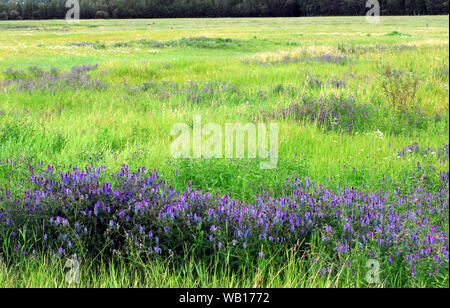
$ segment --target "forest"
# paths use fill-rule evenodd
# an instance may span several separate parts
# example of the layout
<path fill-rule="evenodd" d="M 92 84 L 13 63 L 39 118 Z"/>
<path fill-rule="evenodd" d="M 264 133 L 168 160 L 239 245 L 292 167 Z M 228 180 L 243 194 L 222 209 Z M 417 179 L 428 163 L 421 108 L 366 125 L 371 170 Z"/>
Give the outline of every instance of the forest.
<path fill-rule="evenodd" d="M 80 18 L 85 19 L 104 19 L 113 18 L 120 19 L 143 18 L 179 18 L 216 17 L 290 17 L 313 16 L 364 16 L 370 8 L 366 7 L 367 0 L 80 0 Z M 70 1 L 64 0 L 26 0 L 20 1 L 0 0 L 0 20 L 60 19 L 64 18 L 68 10 L 66 6 Z M 379 0 L 381 15 L 448 15 L 448 0 Z"/>

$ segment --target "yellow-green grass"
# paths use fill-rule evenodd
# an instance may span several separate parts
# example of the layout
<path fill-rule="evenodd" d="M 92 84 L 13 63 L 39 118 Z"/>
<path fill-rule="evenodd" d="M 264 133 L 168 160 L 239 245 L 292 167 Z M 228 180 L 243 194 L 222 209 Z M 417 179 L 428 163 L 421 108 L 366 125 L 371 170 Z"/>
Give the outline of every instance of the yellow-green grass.
<path fill-rule="evenodd" d="M 81 90 L 75 93 L 71 91 L 25 93 L 3 92 L 0 97 L 2 127 L 16 127 L 20 132 L 16 137 L 3 130 L 2 152 L 0 158 L 13 158 L 19 155 L 30 155 L 46 163 L 66 167 L 70 165 L 85 165 L 89 156 L 104 152 L 103 164 L 114 170 L 126 162 L 136 168 L 139 164 L 165 171 L 171 142 L 170 129 L 175 122 L 191 122 L 193 115 L 200 114 L 206 119 L 220 124 L 247 120 L 244 115 L 252 115 L 260 109 L 287 107 L 297 101 L 283 94 L 269 100 L 252 99 L 231 103 L 208 101 L 193 105 L 181 97 L 164 100 L 130 95 L 119 86 L 124 80 L 132 85 L 150 81 L 173 81 L 182 84 L 188 81 L 217 81 L 228 82 L 253 95 L 260 90 L 269 91 L 275 85 L 292 85 L 300 88 L 296 98 L 304 95 L 317 97 L 331 95 L 353 96 L 360 103 L 389 107 L 390 103 L 382 90 L 382 70 L 385 65 L 414 72 L 420 80 L 416 100 L 422 110 L 431 118 L 440 113 L 445 119 L 423 131 L 410 128 L 404 133 L 395 136 L 379 128 L 359 133 L 325 133 L 313 124 L 288 121 L 281 121 L 280 144 L 280 161 L 290 161 L 297 154 L 308 163 L 308 177 L 323 183 L 328 177 L 342 180 L 344 184 L 355 185 L 345 175 L 344 166 L 361 168 L 367 183 L 379 181 L 385 174 L 395 178 L 412 164 L 413 157 L 396 158 L 392 154 L 417 141 L 421 146 L 436 148 L 448 143 L 448 79 L 437 78 L 434 72 L 448 67 L 448 16 L 431 17 L 383 17 L 379 25 L 370 25 L 362 18 L 219 19 L 155 20 L 83 20 L 78 24 L 68 24 L 63 21 L 34 21 L 0 22 L 0 69 L 24 69 L 31 65 L 68 69 L 75 65 L 98 63 L 104 73 L 102 79 L 111 84 L 114 88 L 100 91 Z M 280 58 L 286 55 L 304 55 L 309 56 L 325 54 L 345 55 L 338 46 L 417 46 L 417 49 L 372 51 L 347 55 L 356 62 L 350 66 L 325 63 L 299 63 L 264 66 L 244 64 L 241 60 L 252 59 Z M 146 48 L 139 46 L 111 48 L 109 44 L 143 39 L 154 40 L 170 40 L 198 36 L 243 39 L 243 46 L 224 49 L 174 48 Z M 345 79 L 348 85 L 344 88 L 325 87 L 317 89 L 302 85 L 310 75 L 324 79 Z M 108 48 L 74 47 L 68 43 L 101 41 Z M 131 155 L 142 148 L 144 154 L 137 160 Z M 381 139 L 374 133 L 378 129 L 385 135 Z M 0 181 L 9 181 L 5 174 Z M 63 113 L 53 112 L 64 107 Z M 24 30 L 26 26 L 38 27 Z M 353 74 L 354 78 L 344 77 Z"/>

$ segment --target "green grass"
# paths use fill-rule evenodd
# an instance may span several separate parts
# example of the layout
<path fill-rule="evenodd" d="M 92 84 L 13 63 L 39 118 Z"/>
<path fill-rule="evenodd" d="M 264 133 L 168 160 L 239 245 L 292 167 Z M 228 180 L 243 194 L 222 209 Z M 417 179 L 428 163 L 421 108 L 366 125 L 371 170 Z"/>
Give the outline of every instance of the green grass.
<path fill-rule="evenodd" d="M 406 285 L 407 274 L 388 275 L 382 269 L 380 273 L 380 283 L 370 284 L 365 280 L 369 268 L 363 267 L 355 271 L 346 267 L 336 268 L 331 272 L 323 273 L 322 269 L 326 264 L 319 256 L 315 265 L 305 259 L 305 254 L 291 249 L 286 255 L 264 259 L 253 265 L 243 262 L 241 267 L 231 270 L 228 257 L 216 257 L 209 259 L 197 260 L 187 259 L 181 264 L 176 265 L 169 259 L 159 259 L 149 262 L 142 262 L 139 258 L 127 259 L 121 259 L 116 262 L 102 262 L 94 266 L 89 263 L 80 263 L 79 281 L 68 282 L 67 275 L 71 275 L 69 267 L 65 267 L 66 260 L 41 256 L 18 263 L 13 266 L 0 265 L 0 279 L 3 287 L 9 287 L 32 288 L 36 287 L 53 288 L 59 287 L 70 288 L 84 287 L 93 288 L 221 288 L 225 287 L 234 288 L 357 288 L 410 287 L 448 287 L 448 277 L 443 277 L 429 281 L 415 281 Z M 318 250 L 317 255 L 322 251 Z"/>
<path fill-rule="evenodd" d="M 335 187 L 340 184 L 374 191 L 383 187 L 383 176 L 400 181 L 409 176 L 417 162 L 436 167 L 427 177 L 436 179 L 441 171 L 448 171 L 448 162 L 440 165 L 437 154 L 413 154 L 398 158 L 396 153 L 414 142 L 437 151 L 449 142 L 448 16 L 382 17 L 380 25 L 372 25 L 357 17 L 263 19 L 98 20 L 85 20 L 71 26 L 62 21 L 0 21 L 0 72 L 10 68 L 23 70 L 35 64 L 47 70 L 53 66 L 67 71 L 74 65 L 100 64 L 91 76 L 108 82 L 110 87 L 104 90 L 79 89 L 25 93 L 1 86 L 9 75 L 0 73 L 0 186 L 14 190 L 18 183 L 29 176 L 30 172 L 20 161 L 21 156 L 32 162 L 42 161 L 62 172 L 71 166 L 104 165 L 110 171 L 118 170 L 125 162 L 132 169 L 143 166 L 158 170 L 177 190 L 183 190 L 187 181 L 195 187 L 221 194 L 232 192 L 233 197 L 251 201 L 262 186 L 273 194 L 282 194 L 282 186 L 288 178 L 308 176 L 313 181 Z M 347 98 L 353 96 L 357 105 L 365 104 L 374 110 L 372 117 L 349 132 L 342 129 L 327 130 L 308 120 L 280 119 L 280 148 L 278 170 L 258 170 L 256 161 L 199 160 L 175 161 L 170 157 L 171 127 L 176 122 L 192 123 L 193 115 L 201 115 L 204 121 L 217 123 L 244 122 L 262 110 L 278 111 L 299 102 L 302 96 L 316 98 L 332 96 Z M 364 272 L 357 280 L 353 275 L 339 271 L 331 276 L 309 275 L 310 268 L 299 257 L 271 264 L 245 265 L 234 274 L 224 265 L 223 260 L 188 260 L 181 269 L 157 259 L 151 266 L 122 261 L 86 271 L 79 286 L 106 287 L 136 286 L 149 287 L 255 287 L 365 287 Z M 8 287 L 53 287 L 66 286 L 60 261 L 42 257 L 0 269 L 0 285 Z M 392 106 L 389 95 L 382 90 L 386 80 L 383 69 L 387 66 L 414 74 L 418 81 L 416 96 L 407 108 L 415 119 L 421 111 L 422 125 L 410 125 L 406 116 Z M 189 85 L 189 81 L 227 83 L 236 87 L 237 93 L 219 92 L 199 100 L 192 100 L 183 92 L 167 97 L 153 91 L 132 91 L 132 86 L 150 82 L 175 82 L 180 87 Z M 282 63 L 269 66 L 245 64 L 244 60 L 277 60 L 287 56 L 315 57 L 324 54 L 348 57 L 352 64 L 336 64 L 317 62 Z M 448 276 L 438 282 L 429 282 L 426 278 L 406 285 L 391 276 L 381 287 L 448 285 Z M 345 80 L 347 86 L 340 88 L 331 86 L 311 87 L 306 81 L 313 76 L 322 80 Z M 292 91 L 273 90 L 279 85 L 296 89 Z M 7 165 L 6 159 L 20 160 L 17 166 Z M 78 42 L 92 42 L 90 46 L 69 46 Z M 142 44 L 141 40 L 159 43 L 155 45 Z M 38 30 L 22 26 L 37 26 Z"/>
<path fill-rule="evenodd" d="M 0 270 L 0 277 L 3 287 L 21 287 L 25 288 L 36 287 L 77 287 L 110 288 L 128 287 L 139 288 L 202 288 L 206 287 L 221 288 L 225 286 L 232 288 L 255 288 L 259 287 L 274 288 L 329 287 L 360 287 L 365 285 L 365 281 L 359 281 L 349 277 L 341 271 L 334 278 L 328 275 L 322 276 L 320 271 L 314 271 L 314 267 L 307 267 L 301 259 L 291 258 L 286 264 L 274 266 L 271 262 L 262 263 L 252 268 L 245 267 L 233 273 L 226 266 L 225 260 L 216 259 L 208 263 L 201 261 L 187 260 L 181 268 L 171 266 L 169 262 L 159 261 L 144 264 L 123 262 L 118 264 L 106 263 L 95 269 L 86 270 L 82 268 L 80 272 L 81 278 L 79 283 L 67 283 L 66 278 L 67 273 L 63 270 L 65 263 L 57 260 L 50 261 L 41 258 L 7 268 L 3 266 Z"/>
<path fill-rule="evenodd" d="M 67 267 L 66 260 L 58 257 L 38 256 L 21 261 L 9 266 L 0 263 L 0 280 L 3 287 L 38 288 L 124 288 L 240 288 L 381 288 L 388 287 L 393 288 L 408 287 L 413 288 L 448 287 L 448 277 L 437 277 L 427 280 L 417 279 L 411 280 L 408 273 L 390 271 L 388 266 L 380 266 L 380 283 L 367 283 L 366 276 L 370 268 L 365 266 L 365 261 L 362 266 L 354 267 L 360 260 L 353 260 L 351 269 L 346 266 L 337 268 L 329 268 L 330 264 L 323 257 L 323 247 L 313 242 L 306 251 L 302 251 L 295 247 L 284 253 L 279 252 L 267 258 L 261 259 L 256 263 L 243 260 L 237 268 L 230 266 L 231 255 L 219 255 L 198 260 L 186 256 L 182 263 L 169 259 L 156 258 L 151 261 L 142 261 L 138 255 L 131 258 L 117 258 L 113 261 L 103 261 L 92 263 L 92 260 L 80 261 L 79 270 L 79 280 L 70 282 L 66 277 L 73 277 L 70 271 L 73 267 Z M 311 263 L 308 258 L 312 256 L 316 259 L 315 263 Z M 323 272 L 323 267 L 327 267 L 327 272 Z"/>

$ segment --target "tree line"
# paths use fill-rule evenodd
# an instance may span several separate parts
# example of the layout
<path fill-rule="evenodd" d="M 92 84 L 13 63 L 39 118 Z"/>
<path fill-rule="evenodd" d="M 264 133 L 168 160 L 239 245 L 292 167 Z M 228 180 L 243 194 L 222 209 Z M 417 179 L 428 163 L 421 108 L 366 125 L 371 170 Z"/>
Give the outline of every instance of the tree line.
<path fill-rule="evenodd" d="M 207 17 L 283 17 L 306 16 L 363 16 L 370 9 L 366 7 L 366 0 L 80 0 L 80 15 L 81 19 L 108 18 L 184 18 Z M 67 0 L 0 0 L 0 19 L 18 20 L 23 19 L 64 19 L 67 12 L 66 4 Z M 448 14 L 448 0 L 379 0 L 381 15 L 435 15 Z"/>

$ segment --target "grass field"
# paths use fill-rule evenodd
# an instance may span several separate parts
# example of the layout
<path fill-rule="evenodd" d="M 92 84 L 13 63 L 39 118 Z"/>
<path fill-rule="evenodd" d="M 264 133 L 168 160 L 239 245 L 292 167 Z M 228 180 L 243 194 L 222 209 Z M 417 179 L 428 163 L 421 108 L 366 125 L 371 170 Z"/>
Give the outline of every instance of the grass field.
<path fill-rule="evenodd" d="M 0 21 L 0 208 L 4 209 L 0 217 L 0 285 L 8 287 L 131 287 L 448 287 L 449 25 L 448 15 L 422 17 L 383 17 L 378 25 L 369 24 L 361 17 L 258 19 L 98 20 L 83 20 L 78 24 L 68 24 L 64 21 Z M 110 181 L 110 174 L 119 172 L 125 163 L 132 172 L 142 167 L 159 172 L 159 178 L 182 194 L 188 185 L 219 198 L 228 197 L 248 205 L 259 204 L 259 195 L 281 200 L 285 197 L 297 204 L 289 185 L 295 179 L 302 183 L 314 182 L 339 195 L 337 204 L 344 204 L 349 197 L 351 213 L 344 217 L 330 215 L 325 224 L 320 214 L 312 226 L 292 223 L 292 233 L 275 244 L 255 233 L 245 238 L 250 248 L 234 248 L 227 220 L 220 235 L 213 234 L 214 220 L 218 226 L 221 216 L 199 226 L 190 238 L 180 226 L 183 236 L 161 231 L 162 255 L 144 255 L 138 244 L 110 256 L 106 247 L 64 246 L 64 253 L 53 251 L 66 244 L 48 223 L 48 217 L 68 215 L 65 207 L 95 207 L 94 201 L 51 196 L 58 188 L 40 186 L 35 177 L 58 179 L 60 172 L 104 166 L 103 175 L 93 186 Z M 274 122 L 279 124 L 279 156 L 277 169 L 260 170 L 258 159 L 175 159 L 170 155 L 172 125 L 181 122 L 191 126 L 196 115 L 216 124 Z M 69 285 L 65 280 L 64 263 L 75 251 L 80 262 L 81 283 Z M 126 242 L 117 224 L 119 207 L 107 235 L 97 241 L 117 246 L 114 235 Z M 372 258 L 381 264 L 380 283 L 368 284 L 366 262 Z M 52 210 L 40 218 L 14 208 L 31 202 L 35 208 L 44 204 Z M 360 225 L 360 220 L 373 218 L 370 210 L 364 215 L 363 204 L 376 208 L 378 222 Z M 326 192 L 307 187 L 300 189 L 306 196 L 322 200 Z M 158 233 L 160 220 L 143 225 L 146 232 Z M 378 235 L 367 241 L 361 239 L 364 232 Z M 85 223 L 97 226 L 106 223 L 99 219 Z M 72 227 L 80 216 L 66 217 Z M 328 241 L 326 231 L 331 225 L 335 231 Z M 349 251 L 340 252 L 339 245 L 348 243 Z M 225 249 L 217 249 L 216 238 L 222 240 Z M 350 233 L 347 224 L 351 222 L 359 225 Z M 44 246 L 42 235 L 50 237 L 55 236 Z M 369 202 L 373 194 L 380 194 L 380 200 Z M 282 238 L 287 231 L 280 227 L 277 234 Z M 82 190 L 80 182 L 69 188 Z M 320 202 L 317 208 L 329 208 Z"/>

